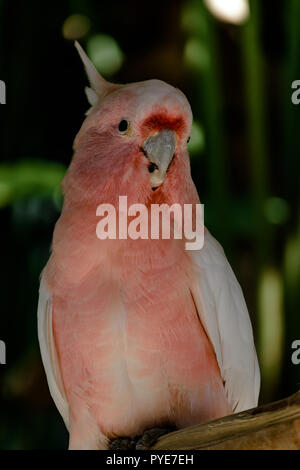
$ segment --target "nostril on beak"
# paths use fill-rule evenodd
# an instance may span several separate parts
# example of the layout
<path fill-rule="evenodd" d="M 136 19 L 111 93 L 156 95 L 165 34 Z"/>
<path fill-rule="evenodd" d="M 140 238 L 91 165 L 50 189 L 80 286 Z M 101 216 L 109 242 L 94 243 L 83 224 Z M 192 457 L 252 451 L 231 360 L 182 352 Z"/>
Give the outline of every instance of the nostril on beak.
<path fill-rule="evenodd" d="M 154 171 L 159 169 L 158 165 L 152 162 L 151 162 L 148 167 L 148 169 L 149 173 L 153 173 Z"/>
<path fill-rule="evenodd" d="M 151 175 L 150 180 L 152 187 L 160 186 L 163 182 L 175 152 L 176 146 L 176 136 L 174 131 L 169 129 L 163 129 L 147 138 L 143 145 L 143 153 L 149 159 L 148 170 Z"/>

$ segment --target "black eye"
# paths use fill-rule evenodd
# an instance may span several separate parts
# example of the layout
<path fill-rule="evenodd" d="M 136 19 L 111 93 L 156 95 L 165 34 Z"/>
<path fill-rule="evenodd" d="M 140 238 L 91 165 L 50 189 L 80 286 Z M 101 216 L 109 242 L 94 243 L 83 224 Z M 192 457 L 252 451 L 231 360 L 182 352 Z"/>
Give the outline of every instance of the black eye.
<path fill-rule="evenodd" d="M 123 132 L 127 131 L 129 124 L 127 120 L 121 120 L 118 126 L 119 131 L 122 132 Z"/>
<path fill-rule="evenodd" d="M 187 140 L 187 143 L 189 143 L 191 138 L 190 139 L 190 135 Z"/>

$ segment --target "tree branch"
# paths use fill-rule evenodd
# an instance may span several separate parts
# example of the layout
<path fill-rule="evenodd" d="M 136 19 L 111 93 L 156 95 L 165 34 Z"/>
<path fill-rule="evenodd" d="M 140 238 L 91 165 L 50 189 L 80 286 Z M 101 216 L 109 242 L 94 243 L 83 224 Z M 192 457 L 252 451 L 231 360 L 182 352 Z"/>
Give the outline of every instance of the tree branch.
<path fill-rule="evenodd" d="M 218 450 L 269 450 L 273 449 L 280 450 L 300 450 L 300 391 L 286 399 L 250 410 L 229 416 L 210 422 L 182 429 L 163 436 L 154 445 L 150 450 Z"/>

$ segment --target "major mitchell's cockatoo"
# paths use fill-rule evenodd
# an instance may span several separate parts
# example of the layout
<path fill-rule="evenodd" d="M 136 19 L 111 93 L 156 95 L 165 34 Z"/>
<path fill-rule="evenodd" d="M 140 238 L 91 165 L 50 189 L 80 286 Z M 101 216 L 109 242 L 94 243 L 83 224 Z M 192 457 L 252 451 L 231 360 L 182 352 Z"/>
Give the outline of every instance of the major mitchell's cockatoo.
<path fill-rule="evenodd" d="M 38 330 L 41 353 L 51 394 L 69 432 L 69 449 L 146 448 L 162 429 L 170 427 L 180 428 L 220 417 L 257 406 L 260 376 L 250 320 L 241 289 L 220 245 L 205 228 L 203 249 L 186 251 L 184 239 L 116 239 L 98 240 L 96 229 L 99 218 L 95 213 L 99 204 L 112 204 L 118 212 L 119 196 L 127 196 L 128 204 L 143 204 L 148 208 L 153 204 L 199 204 L 199 198 L 191 177 L 187 142 L 191 131 L 192 113 L 186 97 L 177 89 L 159 80 L 152 80 L 124 85 L 111 84 L 100 76 L 80 46 L 76 44 L 90 82 L 87 95 L 91 108 L 75 140 L 73 158 L 63 182 L 64 205 L 54 232 L 51 256 L 42 274 L 38 310 Z"/>

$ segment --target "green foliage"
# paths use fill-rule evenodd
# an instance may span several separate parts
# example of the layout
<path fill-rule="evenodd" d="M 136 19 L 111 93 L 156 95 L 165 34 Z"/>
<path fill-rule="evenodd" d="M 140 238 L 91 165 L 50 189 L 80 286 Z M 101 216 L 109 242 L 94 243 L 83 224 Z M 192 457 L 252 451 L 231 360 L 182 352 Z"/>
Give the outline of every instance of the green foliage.
<path fill-rule="evenodd" d="M 0 208 L 11 205 L 16 201 L 34 195 L 53 195 L 57 200 L 59 197 L 59 187 L 65 172 L 65 167 L 60 164 L 43 160 L 21 160 L 17 163 L 6 163 L 0 164 Z"/>

